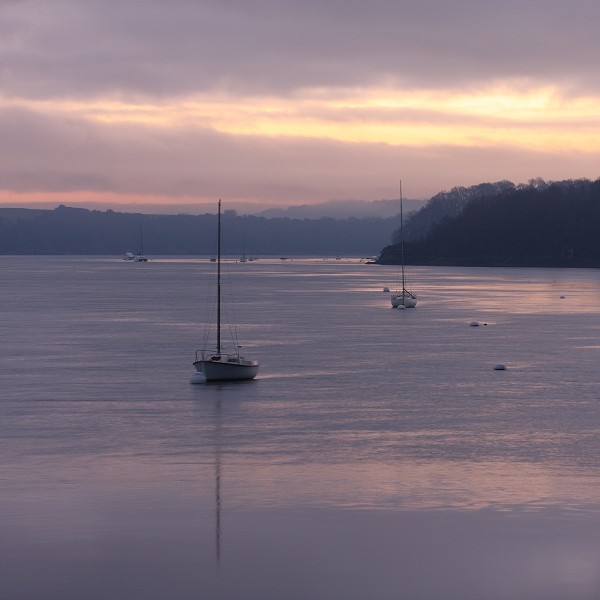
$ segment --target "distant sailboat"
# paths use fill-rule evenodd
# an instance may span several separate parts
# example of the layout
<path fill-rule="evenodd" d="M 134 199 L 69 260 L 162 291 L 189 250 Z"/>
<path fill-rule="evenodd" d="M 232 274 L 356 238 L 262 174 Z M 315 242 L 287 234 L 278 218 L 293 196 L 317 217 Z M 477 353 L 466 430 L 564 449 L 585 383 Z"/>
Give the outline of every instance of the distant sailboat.
<path fill-rule="evenodd" d="M 217 237 L 217 305 L 216 334 L 216 349 L 205 348 L 196 352 L 196 358 L 193 364 L 197 372 L 203 375 L 206 381 L 249 380 L 254 379 L 258 373 L 259 365 L 257 361 L 246 359 L 240 355 L 239 346 L 234 338 L 234 352 L 226 353 L 222 352 L 221 327 L 221 199 L 218 204 Z"/>
<path fill-rule="evenodd" d="M 143 239 L 142 228 L 140 224 L 140 252 L 133 258 L 134 262 L 148 262 L 148 258 L 144 255 L 143 243 Z"/>
<path fill-rule="evenodd" d="M 401 289 L 391 294 L 391 303 L 394 308 L 412 308 L 416 306 L 417 302 L 417 298 L 414 293 L 406 289 L 405 276 L 404 251 L 403 220 L 403 209 L 402 184 L 400 180 L 400 236 L 401 258 Z"/>

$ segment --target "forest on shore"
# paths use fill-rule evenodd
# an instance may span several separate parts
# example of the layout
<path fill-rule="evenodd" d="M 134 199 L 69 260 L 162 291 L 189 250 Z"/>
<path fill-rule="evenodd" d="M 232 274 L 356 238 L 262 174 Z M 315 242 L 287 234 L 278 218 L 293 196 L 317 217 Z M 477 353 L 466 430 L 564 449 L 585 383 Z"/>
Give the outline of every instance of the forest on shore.
<path fill-rule="evenodd" d="M 435 195 L 424 208 L 407 220 L 404 230 L 404 256 L 406 264 L 472 266 L 585 267 L 600 267 L 600 180 L 591 181 L 586 179 L 551 182 L 535 179 L 526 184 L 515 185 L 507 181 L 455 189 Z M 393 243 L 383 248 L 378 263 L 383 264 L 400 264 L 400 239 L 397 231 Z"/>
<path fill-rule="evenodd" d="M 216 214 L 192 215 L 158 215 L 81 209 L 61 205 L 53 210 L 12 208 L 0 208 L 0 254 L 25 255 L 36 254 L 65 255 L 122 255 L 127 251 L 139 253 L 142 245 L 146 255 L 209 255 L 216 252 Z M 392 239 L 393 232 L 398 226 L 398 217 L 355 217 L 340 219 L 325 217 L 316 219 L 270 218 L 248 215 L 239 216 L 235 211 L 225 210 L 222 217 L 223 239 L 223 253 L 231 255 L 262 255 L 371 256 L 379 254 L 380 249 Z"/>
<path fill-rule="evenodd" d="M 593 181 L 582 179 L 551 182 L 536 178 L 523 185 L 504 181 L 454 188 L 437 194 L 418 210 L 404 214 L 404 255 L 406 264 L 473 266 L 600 267 L 600 179 Z M 72 208 L 61 205 L 53 210 L 10 208 L 0 208 L 0 254 L 72 254 L 121 255 L 128 251 L 138 253 L 143 248 L 146 255 L 211 255 L 216 249 L 216 215 L 158 215 Z M 400 260 L 399 217 L 300 218 L 241 215 L 227 209 L 223 214 L 223 253 L 228 255 L 351 256 L 362 257 L 379 255 L 378 264 L 398 264 Z"/>

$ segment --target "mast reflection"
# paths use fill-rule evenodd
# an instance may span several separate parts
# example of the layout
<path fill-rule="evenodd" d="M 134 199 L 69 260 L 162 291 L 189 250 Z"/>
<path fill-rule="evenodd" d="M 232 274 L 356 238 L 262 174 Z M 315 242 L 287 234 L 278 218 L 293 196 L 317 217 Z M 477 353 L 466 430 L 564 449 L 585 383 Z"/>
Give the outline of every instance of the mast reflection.
<path fill-rule="evenodd" d="M 221 553 L 221 400 L 217 399 L 215 409 L 215 520 L 215 546 L 217 567 L 220 567 Z"/>

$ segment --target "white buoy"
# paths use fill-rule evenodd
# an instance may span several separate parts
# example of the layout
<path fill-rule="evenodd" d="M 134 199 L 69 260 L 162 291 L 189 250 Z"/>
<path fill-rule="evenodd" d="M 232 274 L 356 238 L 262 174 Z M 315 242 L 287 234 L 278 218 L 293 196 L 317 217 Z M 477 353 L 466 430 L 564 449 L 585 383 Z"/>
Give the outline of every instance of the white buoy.
<path fill-rule="evenodd" d="M 494 366 L 494 370 L 506 370 L 506 367 L 503 363 L 499 363 Z"/>
<path fill-rule="evenodd" d="M 388 287 L 384 287 L 383 290 L 384 293 L 386 293 L 390 292 L 390 289 Z"/>
<path fill-rule="evenodd" d="M 190 384 L 202 384 L 206 382 L 206 378 L 205 377 L 202 373 L 198 372 L 195 372 L 190 378 Z"/>
<path fill-rule="evenodd" d="M 471 327 L 478 327 L 479 325 L 480 324 L 476 321 L 471 321 L 470 324 Z"/>

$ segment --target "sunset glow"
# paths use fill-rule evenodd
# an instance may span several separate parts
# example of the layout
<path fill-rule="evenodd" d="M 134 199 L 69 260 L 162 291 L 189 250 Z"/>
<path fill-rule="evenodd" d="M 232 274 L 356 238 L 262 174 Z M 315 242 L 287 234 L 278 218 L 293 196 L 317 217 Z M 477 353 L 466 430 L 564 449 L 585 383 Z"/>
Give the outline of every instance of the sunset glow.
<path fill-rule="evenodd" d="M 500 145 L 541 150 L 578 149 L 585 152 L 600 151 L 600 100 L 595 98 L 566 99 L 560 97 L 556 90 L 546 88 L 522 92 L 504 88 L 465 95 L 442 90 L 434 92 L 415 90 L 403 94 L 390 89 L 335 91 L 320 90 L 320 95 L 310 90 L 293 98 L 259 97 L 233 98 L 229 96 L 197 96 L 164 103 L 131 103 L 113 100 L 100 100 L 84 102 L 66 101 L 2 101 L 1 105 L 7 107 L 22 107 L 41 114 L 51 114 L 111 125 L 138 125 L 150 128 L 204 128 L 233 135 L 327 139 L 345 142 L 396 145 L 400 146 L 463 145 L 489 146 Z"/>
<path fill-rule="evenodd" d="M 259 18 L 249 6 L 213 7 L 182 5 L 167 14 L 158 4 L 142 15 L 135 3 L 125 2 L 117 23 L 102 3 L 91 2 L 87 9 L 66 0 L 62 11 L 35 15 L 18 3 L 0 9 L 13 34 L 0 42 L 5 74 L 0 92 L 0 134 L 5 142 L 0 161 L 0 189 L 4 198 L 21 198 L 21 203 L 81 196 L 88 201 L 101 197 L 130 204 L 140 198 L 167 204 L 185 196 L 194 202 L 224 194 L 244 202 L 284 205 L 342 199 L 376 200 L 391 196 L 398 175 L 406 180 L 409 197 L 426 198 L 454 186 L 509 179 L 517 183 L 533 179 L 597 178 L 600 161 L 600 93 L 589 76 L 597 37 L 587 24 L 596 22 L 594 13 L 581 20 L 580 30 L 556 30 L 559 14 L 567 20 L 577 7 L 559 8 L 553 20 L 538 11 L 523 10 L 519 21 L 498 20 L 488 7 L 475 15 L 455 6 L 453 17 L 463 16 L 448 29 L 442 8 L 437 18 L 423 9 L 402 12 L 403 36 L 387 26 L 401 15 L 387 3 L 382 12 L 351 7 L 345 20 L 326 23 L 313 7 L 294 2 Z M 532 44 L 528 18 L 536 18 L 536 30 L 546 32 L 543 46 Z M 69 70 L 52 67 L 39 57 L 53 56 L 53 64 L 73 64 Z M 74 32 L 87 43 L 85 53 L 75 50 Z M 155 35 L 171 42 L 157 50 Z M 302 23 L 302 38 L 296 38 L 295 20 Z M 586 55 L 575 51 L 585 39 Z M 244 37 L 239 37 L 238 23 L 244 22 Z M 405 33 L 413 30 L 423 32 L 418 38 Z M 510 47 L 497 42 L 510 38 Z"/>

